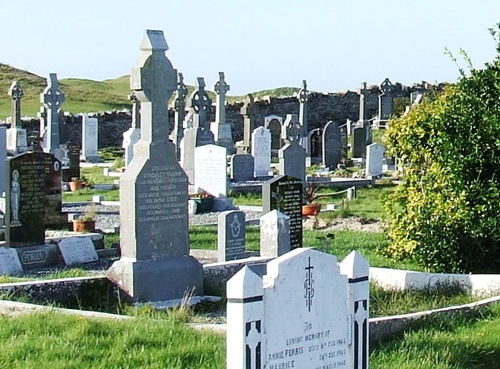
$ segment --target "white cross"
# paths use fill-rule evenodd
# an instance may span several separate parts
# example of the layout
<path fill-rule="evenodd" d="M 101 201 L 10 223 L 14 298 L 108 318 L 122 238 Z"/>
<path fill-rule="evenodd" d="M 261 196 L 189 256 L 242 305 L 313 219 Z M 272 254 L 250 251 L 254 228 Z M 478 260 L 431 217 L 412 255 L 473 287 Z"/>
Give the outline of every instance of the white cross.
<path fill-rule="evenodd" d="M 12 105 L 12 128 L 20 127 L 21 121 L 21 99 L 24 94 L 24 90 L 21 87 L 18 81 L 13 81 L 8 91 L 9 96 L 11 96 L 13 100 Z"/>
<path fill-rule="evenodd" d="M 261 353 L 258 350 L 261 343 L 261 326 L 260 328 L 261 321 L 246 322 L 247 326 L 250 325 L 250 330 L 247 331 L 246 336 L 245 342 L 250 352 L 246 357 L 246 367 L 252 369 L 256 369 L 261 367 L 261 365 L 258 361 Z"/>
<path fill-rule="evenodd" d="M 354 317 L 354 325 L 356 330 L 356 322 L 357 324 L 357 330 L 354 334 L 358 336 L 357 344 L 354 348 L 354 354 L 358 359 L 354 361 L 358 364 L 354 369 L 362 368 L 366 368 L 366 348 L 363 341 L 364 327 L 364 323 L 367 322 L 367 311 L 363 304 L 363 300 L 359 301 L 356 301 L 357 307 Z"/>

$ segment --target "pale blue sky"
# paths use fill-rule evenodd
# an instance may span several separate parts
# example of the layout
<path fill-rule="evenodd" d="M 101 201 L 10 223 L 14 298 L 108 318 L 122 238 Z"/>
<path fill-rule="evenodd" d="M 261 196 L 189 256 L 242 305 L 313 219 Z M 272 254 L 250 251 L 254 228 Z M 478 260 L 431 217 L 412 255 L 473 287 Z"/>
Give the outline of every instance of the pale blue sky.
<path fill-rule="evenodd" d="M 0 62 L 47 77 L 53 71 L 61 78 L 83 78 L 102 80 L 128 74 L 140 55 L 139 44 L 145 29 L 163 29 L 170 49 L 167 53 L 175 68 L 184 73 L 186 83 L 193 85 L 197 76 L 203 77 L 210 90 L 220 71 L 224 71 L 233 96 L 259 90 L 287 86 L 300 87 L 302 80 L 306 78 L 310 90 L 325 92 L 359 88 L 362 81 L 379 85 L 385 77 L 407 85 L 424 80 L 432 83 L 438 81 L 456 81 L 458 69 L 442 51 L 446 46 L 457 55 L 460 48 L 466 49 L 476 68 L 495 58 L 495 44 L 487 29 L 500 21 L 500 0 L 424 0 L 414 1 L 398 0 L 255 0 L 251 1 L 233 0 L 88 0 L 82 1 L 52 0 L 40 1 L 5 1 L 0 5 L 2 37 L 0 43 Z"/>

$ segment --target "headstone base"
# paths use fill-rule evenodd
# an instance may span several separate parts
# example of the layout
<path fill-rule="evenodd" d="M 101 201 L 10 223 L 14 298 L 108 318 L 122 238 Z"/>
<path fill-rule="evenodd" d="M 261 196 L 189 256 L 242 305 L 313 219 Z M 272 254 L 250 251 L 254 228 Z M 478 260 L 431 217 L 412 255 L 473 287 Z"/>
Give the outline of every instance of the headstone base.
<path fill-rule="evenodd" d="M 186 294 L 197 295 L 203 295 L 203 267 L 197 260 L 190 256 L 182 256 L 168 259 L 168 260 L 138 260 L 127 258 L 123 258 L 115 262 L 108 271 L 108 278 L 118 286 L 124 294 L 126 299 L 135 302 L 163 301 L 183 298 Z"/>
<path fill-rule="evenodd" d="M 61 255 L 59 251 L 58 246 L 54 244 L 44 244 L 42 245 L 31 246 L 25 247 L 20 247 L 16 248 L 21 264 L 24 270 L 32 269 L 51 266 L 57 264 L 61 261 Z"/>

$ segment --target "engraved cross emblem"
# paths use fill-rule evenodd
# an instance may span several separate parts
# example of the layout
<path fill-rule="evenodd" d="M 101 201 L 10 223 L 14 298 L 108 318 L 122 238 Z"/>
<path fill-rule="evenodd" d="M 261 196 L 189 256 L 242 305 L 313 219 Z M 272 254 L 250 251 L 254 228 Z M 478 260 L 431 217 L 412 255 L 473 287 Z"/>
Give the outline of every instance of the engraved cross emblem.
<path fill-rule="evenodd" d="M 246 359 L 246 368 L 251 369 L 261 369 L 261 321 L 247 322 L 245 327 Z"/>
<path fill-rule="evenodd" d="M 312 271 L 314 268 L 311 264 L 311 259 L 309 256 L 308 260 L 308 264 L 305 268 L 306 273 L 306 277 L 304 283 L 304 288 L 305 292 L 304 296 L 306 300 L 306 305 L 308 309 L 309 313 L 311 311 L 312 303 L 313 303 L 314 291 L 314 280 L 312 275 Z"/>
<path fill-rule="evenodd" d="M 234 214 L 233 220 L 230 224 L 231 233 L 233 238 L 235 238 L 239 236 L 241 229 L 241 223 L 238 218 L 238 214 Z"/>

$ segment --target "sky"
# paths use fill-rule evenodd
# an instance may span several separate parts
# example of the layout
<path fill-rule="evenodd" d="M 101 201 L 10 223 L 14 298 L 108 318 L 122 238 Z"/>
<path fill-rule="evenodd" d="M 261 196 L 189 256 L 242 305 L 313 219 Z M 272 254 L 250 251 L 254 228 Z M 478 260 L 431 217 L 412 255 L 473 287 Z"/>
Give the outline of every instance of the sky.
<path fill-rule="evenodd" d="M 194 85 L 197 77 L 204 77 L 207 88 L 211 90 L 222 70 L 230 87 L 229 95 L 242 95 L 252 92 L 280 87 L 301 87 L 302 81 L 306 80 L 309 91 L 330 92 L 358 89 L 364 80 L 370 85 L 379 85 L 387 76 L 393 82 L 411 85 L 416 82 L 455 82 L 459 76 L 458 68 L 444 52 L 445 46 L 454 53 L 462 67 L 467 66 L 459 56 L 459 49 L 464 49 L 472 60 L 474 67 L 479 68 L 496 57 L 495 42 L 488 30 L 500 21 L 500 0 L 251 0 L 91 0 L 79 1 L 57 0 L 4 1 L 0 8 L 0 27 L 2 34 L 0 41 L 0 62 L 47 78 L 50 73 L 57 73 L 58 78 L 111 79 L 129 74 L 141 54 L 139 45 L 146 29 L 163 30 L 169 47 L 167 56 L 178 71 L 183 73 L 185 83 Z"/>

